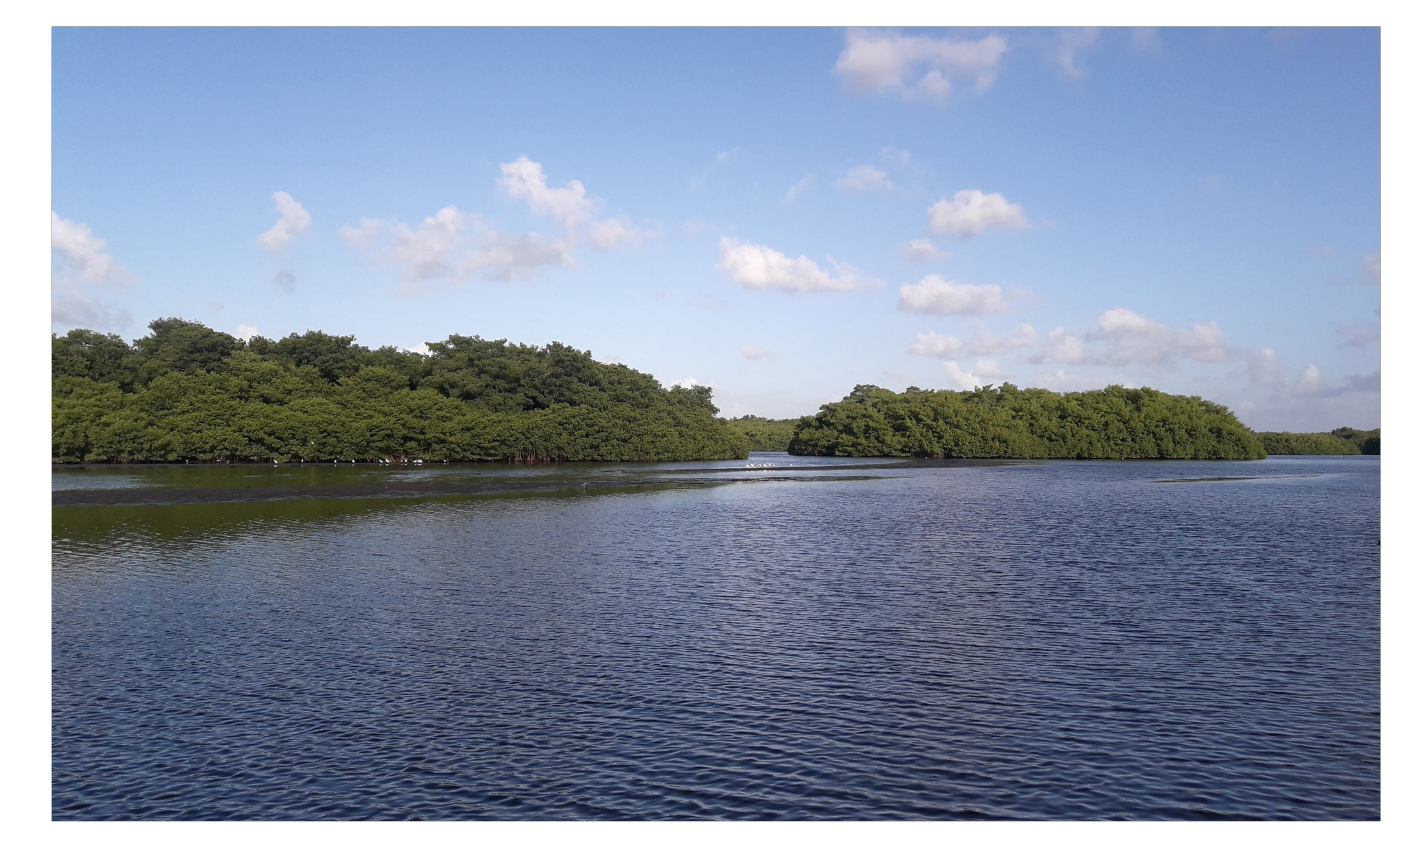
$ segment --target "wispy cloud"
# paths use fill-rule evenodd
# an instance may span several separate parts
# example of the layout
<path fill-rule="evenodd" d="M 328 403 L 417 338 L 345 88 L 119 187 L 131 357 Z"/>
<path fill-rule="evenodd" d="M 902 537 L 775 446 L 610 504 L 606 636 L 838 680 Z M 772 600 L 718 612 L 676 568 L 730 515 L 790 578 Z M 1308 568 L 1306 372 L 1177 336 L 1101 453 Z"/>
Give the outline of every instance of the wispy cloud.
<path fill-rule="evenodd" d="M 761 361 L 773 359 L 774 355 L 771 351 L 754 345 L 744 344 L 740 348 L 741 355 L 746 359 L 756 361 Z"/>
<path fill-rule="evenodd" d="M 1002 337 L 993 336 L 986 327 L 979 322 L 972 336 L 965 341 L 952 336 L 942 335 L 932 331 L 918 335 L 907 351 L 911 354 L 944 358 L 954 358 L 961 354 L 990 356 L 1008 353 L 1029 347 L 1035 343 L 1038 334 L 1030 324 L 1021 324 L 1009 335 Z"/>
<path fill-rule="evenodd" d="M 914 239 L 906 244 L 901 251 L 905 259 L 916 262 L 942 261 L 950 258 L 950 254 L 938 248 L 929 239 Z"/>
<path fill-rule="evenodd" d="M 1006 39 L 994 34 L 972 41 L 948 37 L 938 38 L 924 35 L 912 36 L 879 30 L 855 29 L 846 33 L 846 44 L 837 61 L 833 72 L 842 78 L 850 90 L 869 93 L 897 93 L 905 99 L 941 102 L 951 94 L 958 83 L 969 83 L 977 92 L 986 89 L 995 79 L 997 66 L 1006 48 Z"/>
<path fill-rule="evenodd" d="M 802 193 L 813 187 L 815 180 L 815 174 L 808 174 L 788 188 L 783 198 L 783 203 L 790 204 Z"/>
<path fill-rule="evenodd" d="M 1082 52 L 1095 49 L 1098 45 L 1101 37 L 1101 30 L 1097 27 L 1063 28 L 1058 35 L 1058 43 L 1054 56 L 1064 73 L 1072 77 L 1083 77 L 1088 72 L 1076 62 Z"/>
<path fill-rule="evenodd" d="M 655 234 L 635 228 L 627 217 L 600 217 L 603 202 L 590 196 L 581 182 L 573 179 L 561 187 L 551 187 L 540 164 L 522 156 L 512 162 L 502 164 L 497 186 L 509 197 L 525 201 L 533 213 L 548 216 L 566 231 L 563 237 L 500 231 L 480 215 L 462 212 L 452 205 L 446 206 L 414 228 L 402 222 L 363 218 L 358 226 L 345 226 L 339 231 L 342 238 L 375 261 L 399 266 L 403 295 L 421 291 L 420 283 L 441 278 L 459 282 L 472 279 L 529 280 L 539 269 L 575 265 L 573 253 L 582 244 L 600 250 L 649 238 Z"/>
<path fill-rule="evenodd" d="M 867 164 L 854 167 L 849 170 L 846 176 L 836 181 L 837 188 L 853 194 L 860 194 L 878 191 L 885 191 L 893 189 L 893 185 L 885 172 Z"/>

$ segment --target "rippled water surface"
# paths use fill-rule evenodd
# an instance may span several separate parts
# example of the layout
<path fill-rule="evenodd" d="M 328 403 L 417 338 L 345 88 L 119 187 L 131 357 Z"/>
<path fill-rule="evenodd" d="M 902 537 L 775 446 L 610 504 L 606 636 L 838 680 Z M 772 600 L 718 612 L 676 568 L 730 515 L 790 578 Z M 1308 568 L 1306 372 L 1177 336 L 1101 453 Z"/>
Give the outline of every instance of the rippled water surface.
<path fill-rule="evenodd" d="M 756 454 L 749 462 L 531 467 L 187 467 L 55 470 L 53 518 L 53 816 L 58 819 L 137 818 L 849 818 L 1379 818 L 1379 457 L 1279 458 L 1256 462 L 856 462 Z"/>

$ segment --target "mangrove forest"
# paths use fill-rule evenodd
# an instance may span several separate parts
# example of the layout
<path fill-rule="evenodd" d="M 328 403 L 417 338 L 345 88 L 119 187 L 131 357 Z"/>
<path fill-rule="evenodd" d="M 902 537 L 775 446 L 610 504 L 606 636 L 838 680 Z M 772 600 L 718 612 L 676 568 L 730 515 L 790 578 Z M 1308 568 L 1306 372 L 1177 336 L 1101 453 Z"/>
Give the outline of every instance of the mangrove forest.
<path fill-rule="evenodd" d="M 55 462 L 356 461 L 423 459 L 433 461 L 661 461 L 746 458 L 749 440 L 718 417 L 708 386 L 664 388 L 655 378 L 622 365 L 597 362 L 591 353 L 556 343 L 540 347 L 455 335 L 428 345 L 428 355 L 387 347 L 371 350 L 352 338 L 311 331 L 276 341 L 257 336 L 245 341 L 192 322 L 169 317 L 151 322 L 148 335 L 129 345 L 118 336 L 79 329 L 52 338 L 52 454 Z"/>

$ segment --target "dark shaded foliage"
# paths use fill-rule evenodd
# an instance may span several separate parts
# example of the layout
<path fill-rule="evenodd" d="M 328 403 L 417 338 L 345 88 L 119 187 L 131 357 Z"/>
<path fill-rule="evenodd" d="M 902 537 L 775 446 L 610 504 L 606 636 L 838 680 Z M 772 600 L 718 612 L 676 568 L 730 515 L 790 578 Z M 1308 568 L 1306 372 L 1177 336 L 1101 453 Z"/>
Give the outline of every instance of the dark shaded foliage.
<path fill-rule="evenodd" d="M 796 428 L 797 420 L 793 419 L 776 420 L 750 415 L 727 420 L 728 426 L 746 438 L 752 451 L 786 451 Z"/>
<path fill-rule="evenodd" d="M 311 331 L 276 341 L 256 337 L 248 344 L 193 322 L 165 318 L 150 324 L 152 333 L 128 347 L 121 339 L 78 329 L 53 340 L 53 457 L 58 461 L 362 460 L 419 458 L 429 460 L 665 460 L 741 458 L 748 453 L 747 441 L 717 418 L 709 387 L 665 389 L 652 377 L 624 366 L 595 362 L 590 354 L 556 343 L 540 347 L 458 336 L 430 345 L 431 355 L 357 345 L 353 338 Z"/>
<path fill-rule="evenodd" d="M 1263 432 L 1257 434 L 1269 455 L 1354 455 L 1359 454 L 1380 455 L 1380 429 L 1364 431 L 1348 427 L 1341 427 L 1326 433 Z"/>
<path fill-rule="evenodd" d="M 842 401 L 824 405 L 817 415 L 800 418 L 789 447 L 791 454 L 839 456 L 908 456 L 925 457 L 1121 459 L 1156 458 L 1191 459 L 1259 459 L 1265 456 L 1260 441 L 1224 407 L 1200 398 L 1169 395 L 1149 388 L 1135 389 L 1113 386 L 1102 390 L 1061 394 L 1042 389 L 1019 389 L 1008 382 L 999 387 L 986 386 L 967 392 L 922 390 L 912 386 L 902 394 L 870 385 L 858 386 Z"/>

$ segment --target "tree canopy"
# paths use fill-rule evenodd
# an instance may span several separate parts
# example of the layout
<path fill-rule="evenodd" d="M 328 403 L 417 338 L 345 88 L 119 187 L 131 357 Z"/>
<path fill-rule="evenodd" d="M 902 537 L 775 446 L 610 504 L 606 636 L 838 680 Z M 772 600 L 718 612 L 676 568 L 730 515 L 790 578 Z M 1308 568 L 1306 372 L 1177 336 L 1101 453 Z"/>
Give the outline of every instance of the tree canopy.
<path fill-rule="evenodd" d="M 553 460 L 666 460 L 742 458 L 748 454 L 748 441 L 718 418 L 709 387 L 665 388 L 651 376 L 621 365 L 596 362 L 590 354 L 556 342 L 542 347 L 455 335 L 429 346 L 429 355 L 387 347 L 371 350 L 353 339 L 312 330 L 276 341 L 256 336 L 247 342 L 187 320 L 169 318 L 153 321 L 146 336 L 129 345 L 119 337 L 82 329 L 52 337 L 53 458 L 60 462 L 102 461 L 357 460 L 391 459 L 548 461 Z"/>
<path fill-rule="evenodd" d="M 1359 454 L 1380 455 L 1380 429 L 1364 431 L 1348 427 L 1341 427 L 1326 433 L 1263 432 L 1256 434 L 1269 455 L 1354 455 Z"/>
<path fill-rule="evenodd" d="M 1225 407 L 1196 397 L 1170 395 L 1149 388 L 1133 389 L 1116 386 L 1094 391 L 1058 393 L 1036 388 L 1022 390 L 1007 382 L 998 387 L 984 386 L 969 392 L 924 390 L 912 387 L 900 394 L 872 385 L 859 385 L 841 401 L 824 405 L 818 414 L 801 418 L 788 448 L 792 454 L 838 456 L 904 456 L 953 458 L 1196 459 L 1259 459 L 1266 456 L 1259 439 Z"/>

